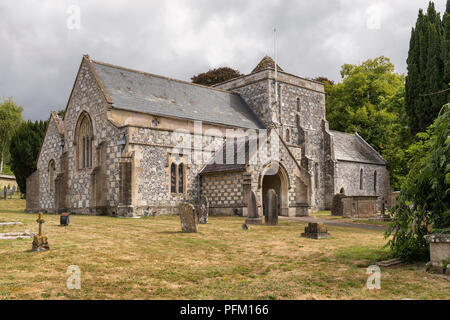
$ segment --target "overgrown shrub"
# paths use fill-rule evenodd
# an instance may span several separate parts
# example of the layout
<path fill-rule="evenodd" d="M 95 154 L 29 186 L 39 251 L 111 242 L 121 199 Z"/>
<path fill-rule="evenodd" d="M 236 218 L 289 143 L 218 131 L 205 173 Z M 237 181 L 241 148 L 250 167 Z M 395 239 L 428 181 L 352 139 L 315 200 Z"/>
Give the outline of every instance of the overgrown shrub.
<path fill-rule="evenodd" d="M 442 108 L 440 115 L 425 133 L 417 134 L 419 141 L 411 146 L 408 150 L 411 156 L 410 171 L 399 195 L 397 203 L 391 210 L 393 219 L 386 233 L 386 237 L 393 236 L 388 245 L 395 256 L 404 260 L 428 260 L 429 249 L 424 237 L 433 230 L 447 230 L 450 226 L 450 103 Z"/>

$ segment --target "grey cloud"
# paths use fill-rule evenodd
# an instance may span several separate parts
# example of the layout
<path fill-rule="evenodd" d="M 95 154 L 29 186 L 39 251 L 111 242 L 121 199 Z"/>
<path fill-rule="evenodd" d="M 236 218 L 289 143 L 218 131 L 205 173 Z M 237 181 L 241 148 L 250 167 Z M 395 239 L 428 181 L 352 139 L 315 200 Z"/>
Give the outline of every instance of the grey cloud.
<path fill-rule="evenodd" d="M 382 55 L 389 57 L 396 66 L 398 72 L 405 72 L 410 30 L 416 20 L 418 9 L 427 7 L 428 0 L 378 0 L 323 0 L 309 1 L 305 0 L 275 1 L 262 0 L 242 1 L 235 0 L 225 1 L 198 0 L 194 1 L 173 0 L 163 1 L 41 1 L 19 0 L 0 3 L 0 98 L 11 97 L 24 107 L 24 117 L 28 119 L 47 119 L 50 111 L 65 108 L 82 55 L 87 53 L 94 59 L 180 79 L 187 80 L 193 75 L 211 68 L 226 65 L 236 68 L 243 72 L 250 72 L 265 54 L 273 55 L 273 26 L 277 27 L 279 64 L 288 72 L 307 77 L 322 75 L 338 81 L 340 66 L 345 63 L 359 63 L 367 59 Z M 69 30 L 66 26 L 68 5 L 79 5 L 81 12 L 81 30 Z M 367 9 L 376 5 L 380 13 L 380 29 L 367 29 Z M 445 6 L 445 0 L 436 1 L 437 9 L 442 12 Z"/>

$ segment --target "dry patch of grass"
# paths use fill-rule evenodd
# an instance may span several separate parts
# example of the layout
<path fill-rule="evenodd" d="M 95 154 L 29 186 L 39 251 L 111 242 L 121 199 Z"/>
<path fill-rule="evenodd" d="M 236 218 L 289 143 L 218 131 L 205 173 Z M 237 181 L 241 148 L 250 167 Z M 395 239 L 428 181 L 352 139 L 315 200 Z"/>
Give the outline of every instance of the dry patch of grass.
<path fill-rule="evenodd" d="M 425 273 L 422 265 L 402 266 L 382 270 L 381 290 L 369 290 L 365 288 L 367 266 L 388 257 L 382 232 L 329 226 L 332 239 L 320 240 L 304 239 L 299 236 L 306 224 L 283 220 L 278 227 L 254 226 L 248 231 L 241 230 L 243 219 L 234 217 L 211 217 L 208 225 L 200 225 L 197 234 L 182 234 L 178 217 L 162 217 L 138 219 L 124 219 L 105 217 L 71 216 L 71 226 L 59 227 L 59 215 L 45 215 L 44 233 L 49 237 L 51 251 L 42 253 L 30 252 L 32 240 L 12 240 L 0 241 L 0 299 L 403 299 L 447 299 L 450 293 L 448 283 Z M 20 213 L 25 203 L 17 202 L 0 201 L 0 219 L 4 221 L 22 221 L 25 225 L 0 227 L 0 232 L 21 231 L 27 229 L 37 232 L 36 215 Z M 68 290 L 65 285 L 68 278 L 66 271 L 69 265 L 78 265 L 81 270 L 81 290 Z"/>

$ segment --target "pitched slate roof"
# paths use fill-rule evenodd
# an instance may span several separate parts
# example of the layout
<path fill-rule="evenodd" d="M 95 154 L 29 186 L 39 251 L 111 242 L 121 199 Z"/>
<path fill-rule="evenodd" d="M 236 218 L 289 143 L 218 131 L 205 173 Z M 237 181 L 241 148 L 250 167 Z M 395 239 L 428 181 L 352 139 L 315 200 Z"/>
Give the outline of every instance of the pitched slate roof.
<path fill-rule="evenodd" d="M 265 56 L 258 64 L 253 70 L 251 73 L 254 73 L 271 68 L 271 69 L 275 69 L 275 62 L 271 57 L 267 56 Z M 277 71 L 283 71 L 283 70 L 277 63 Z"/>
<path fill-rule="evenodd" d="M 112 101 L 112 107 L 120 109 L 146 113 L 159 116 L 165 116 L 225 125 L 244 128 L 258 129 L 265 128 L 242 98 L 236 94 L 218 89 L 211 88 L 129 69 L 91 60 L 93 66 L 104 88 Z"/>
<path fill-rule="evenodd" d="M 357 162 L 376 164 L 385 165 L 386 161 L 363 139 L 356 133 L 352 134 L 336 131 L 330 131 L 330 132 L 334 138 L 334 153 L 337 160 Z"/>
<path fill-rule="evenodd" d="M 233 163 L 226 163 L 227 157 L 227 144 L 225 141 L 223 144 L 215 153 L 207 165 L 203 168 L 199 174 L 201 175 L 220 172 L 238 171 L 245 170 L 247 162 L 250 157 L 249 154 L 249 138 L 244 139 L 238 139 L 234 140 L 233 157 L 234 160 Z M 240 158 L 238 160 L 238 154 Z M 255 144 L 256 147 L 256 141 Z"/>

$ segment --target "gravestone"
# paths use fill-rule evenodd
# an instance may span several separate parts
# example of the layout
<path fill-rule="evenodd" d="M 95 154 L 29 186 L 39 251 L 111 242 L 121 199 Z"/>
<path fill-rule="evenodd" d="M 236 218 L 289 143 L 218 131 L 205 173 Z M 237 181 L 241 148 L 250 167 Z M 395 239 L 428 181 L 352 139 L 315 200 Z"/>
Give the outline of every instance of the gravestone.
<path fill-rule="evenodd" d="M 62 214 L 61 212 L 60 221 L 60 225 L 64 226 L 68 226 L 70 222 L 70 213 L 68 212 L 63 212 Z"/>
<path fill-rule="evenodd" d="M 344 212 L 344 208 L 343 204 L 342 199 L 346 197 L 345 194 L 339 193 L 334 196 L 332 202 L 331 214 L 334 216 L 343 216 Z"/>
<path fill-rule="evenodd" d="M 305 232 L 301 234 L 301 237 L 316 239 L 320 239 L 329 238 L 330 236 L 324 224 L 320 223 L 308 223 L 308 227 L 305 227 Z"/>
<path fill-rule="evenodd" d="M 279 207 L 278 195 L 274 189 L 269 189 L 267 192 L 267 200 L 266 204 L 267 206 L 266 211 L 267 213 L 265 217 L 265 224 L 268 225 L 278 225 Z"/>
<path fill-rule="evenodd" d="M 32 246 L 32 251 L 46 251 L 50 249 L 49 247 L 48 240 L 47 236 L 44 236 L 42 230 L 42 226 L 45 221 L 44 221 L 43 217 L 43 213 L 39 213 L 39 217 L 36 221 L 39 225 L 39 234 L 35 236 L 34 235 Z"/>
<path fill-rule="evenodd" d="M 179 205 L 179 211 L 180 215 L 181 225 L 182 232 L 187 233 L 194 233 L 198 231 L 197 221 L 197 215 L 195 209 L 193 205 L 189 203 L 183 203 Z"/>
<path fill-rule="evenodd" d="M 248 195 L 248 208 L 247 206 L 248 217 L 246 220 L 246 224 L 261 225 L 262 223 L 262 218 L 259 217 L 258 207 L 256 195 L 255 195 L 254 191 L 250 191 Z"/>
<path fill-rule="evenodd" d="M 7 188 L 8 187 L 4 186 L 3 195 L 4 200 L 7 200 Z"/>
<path fill-rule="evenodd" d="M 200 200 L 199 209 L 198 220 L 199 224 L 206 224 L 208 223 L 209 211 L 209 201 L 207 197 L 205 196 L 201 196 Z"/>

